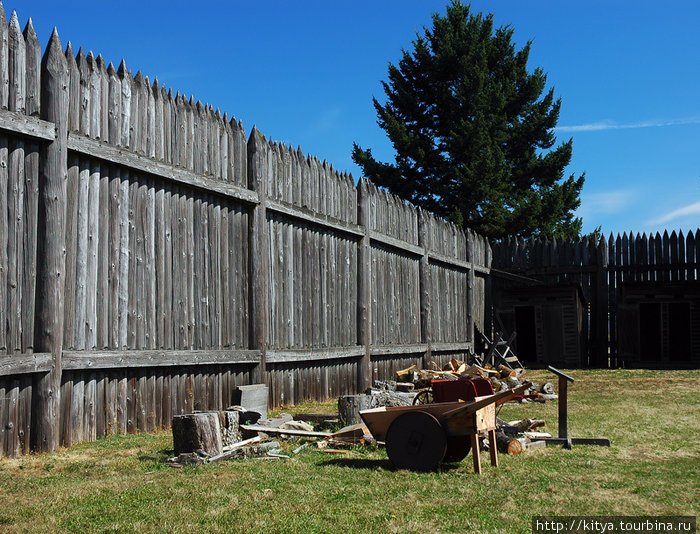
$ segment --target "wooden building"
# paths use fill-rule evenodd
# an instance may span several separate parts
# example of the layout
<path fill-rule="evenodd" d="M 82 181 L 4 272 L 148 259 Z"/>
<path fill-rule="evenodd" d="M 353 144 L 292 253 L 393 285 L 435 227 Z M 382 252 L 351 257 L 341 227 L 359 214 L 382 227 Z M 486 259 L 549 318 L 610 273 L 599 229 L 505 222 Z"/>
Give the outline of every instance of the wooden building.
<path fill-rule="evenodd" d="M 494 310 L 497 318 L 501 323 L 507 338 L 513 331 L 517 332 L 514 350 L 524 365 L 552 365 L 567 368 L 579 368 L 587 366 L 587 303 L 580 285 L 569 283 L 552 285 L 539 285 L 524 287 L 502 287 L 494 296 Z"/>
<path fill-rule="evenodd" d="M 700 363 L 700 282 L 694 281 L 663 282 L 650 281 L 623 283 L 621 287 L 621 296 L 618 306 L 617 338 L 619 355 L 625 367 L 690 368 L 697 368 Z"/>

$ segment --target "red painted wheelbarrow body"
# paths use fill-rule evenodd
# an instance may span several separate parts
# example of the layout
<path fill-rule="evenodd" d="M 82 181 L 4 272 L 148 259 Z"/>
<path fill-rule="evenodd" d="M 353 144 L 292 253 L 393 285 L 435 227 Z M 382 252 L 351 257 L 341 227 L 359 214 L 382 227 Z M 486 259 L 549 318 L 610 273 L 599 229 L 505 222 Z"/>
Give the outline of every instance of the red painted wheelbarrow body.
<path fill-rule="evenodd" d="M 374 438 L 378 441 L 385 442 L 389 459 L 395 467 L 421 471 L 434 470 L 443 461 L 457 461 L 463 459 L 472 448 L 475 471 L 481 472 L 479 457 L 478 434 L 484 432 L 489 433 L 491 464 L 497 465 L 495 437 L 496 420 L 495 411 L 496 406 L 516 396 L 529 387 L 529 382 L 512 390 L 492 395 L 477 397 L 473 402 L 451 402 L 395 407 L 383 407 L 361 411 L 360 415 Z"/>

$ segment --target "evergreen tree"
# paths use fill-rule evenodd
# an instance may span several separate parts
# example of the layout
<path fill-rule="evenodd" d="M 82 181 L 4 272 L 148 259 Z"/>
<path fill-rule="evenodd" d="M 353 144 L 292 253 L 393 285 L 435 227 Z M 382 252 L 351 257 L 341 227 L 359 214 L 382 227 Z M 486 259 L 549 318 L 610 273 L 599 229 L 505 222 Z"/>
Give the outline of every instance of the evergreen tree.
<path fill-rule="evenodd" d="M 563 179 L 563 170 L 571 160 L 572 139 L 554 148 L 556 140 L 553 131 L 558 119 L 561 103 L 551 88 L 545 95 L 546 75 L 539 67 L 529 74 L 527 65 L 531 41 L 518 51 L 511 41 L 513 29 L 507 26 L 493 30 L 493 15 L 471 14 L 470 7 L 456 0 L 449 5 L 445 16 L 433 15 L 433 26 L 415 39 L 412 52 L 404 50 L 398 66 L 389 63 L 388 82 L 382 82 L 387 98 L 385 105 L 373 99 L 380 127 L 386 131 L 396 151 L 395 164 L 376 162 L 370 150 L 354 144 L 352 156 L 366 177 L 404 198 L 455 222 L 463 224 L 487 236 L 497 238 L 509 235 L 539 235 L 576 236 L 581 230 L 581 220 L 572 215 L 579 205 L 584 176 Z"/>

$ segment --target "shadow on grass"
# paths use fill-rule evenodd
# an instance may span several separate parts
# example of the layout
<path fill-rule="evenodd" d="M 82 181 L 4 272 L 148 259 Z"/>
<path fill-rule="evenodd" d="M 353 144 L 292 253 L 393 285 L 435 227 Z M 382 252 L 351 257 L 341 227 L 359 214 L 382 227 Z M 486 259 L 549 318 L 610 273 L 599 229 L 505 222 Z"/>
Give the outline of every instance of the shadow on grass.
<path fill-rule="evenodd" d="M 154 462 L 158 463 L 165 462 L 169 458 L 173 456 L 174 452 L 172 449 L 165 449 L 150 453 L 141 453 L 137 455 L 137 459 L 141 462 Z"/>
<path fill-rule="evenodd" d="M 382 470 L 395 471 L 396 469 L 389 460 L 385 459 L 350 458 L 334 458 L 329 460 L 324 461 L 319 464 L 321 466 L 332 466 L 347 467 L 357 469 Z M 439 468 L 440 472 L 456 470 L 463 464 L 459 463 L 442 463 Z"/>

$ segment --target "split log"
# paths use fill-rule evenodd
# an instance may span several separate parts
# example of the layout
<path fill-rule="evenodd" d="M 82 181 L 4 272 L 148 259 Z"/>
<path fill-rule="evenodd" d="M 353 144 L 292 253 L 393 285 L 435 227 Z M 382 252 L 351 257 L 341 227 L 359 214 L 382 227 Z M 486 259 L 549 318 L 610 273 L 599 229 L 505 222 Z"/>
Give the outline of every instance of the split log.
<path fill-rule="evenodd" d="M 545 426 L 545 420 L 535 420 L 527 418 L 527 419 L 511 421 L 507 423 L 500 425 L 500 430 L 505 433 L 514 434 L 520 433 Z"/>
<path fill-rule="evenodd" d="M 496 434 L 496 443 L 498 451 L 505 454 L 516 455 L 522 453 L 524 440 L 523 439 L 513 438 L 499 431 Z"/>
<path fill-rule="evenodd" d="M 414 374 L 416 372 L 420 369 L 415 365 L 409 366 L 411 367 L 396 372 L 397 380 L 401 382 L 405 382 L 408 381 L 413 380 Z"/>
<path fill-rule="evenodd" d="M 219 412 L 204 412 L 192 414 L 178 415 L 173 417 L 172 425 L 174 449 L 176 455 L 195 452 L 201 450 L 213 457 L 221 454 L 223 446 L 222 444 Z"/>

